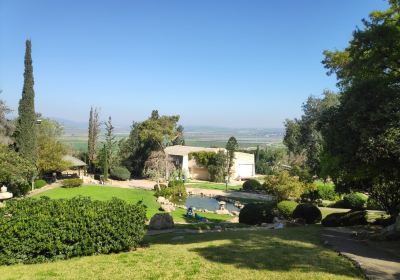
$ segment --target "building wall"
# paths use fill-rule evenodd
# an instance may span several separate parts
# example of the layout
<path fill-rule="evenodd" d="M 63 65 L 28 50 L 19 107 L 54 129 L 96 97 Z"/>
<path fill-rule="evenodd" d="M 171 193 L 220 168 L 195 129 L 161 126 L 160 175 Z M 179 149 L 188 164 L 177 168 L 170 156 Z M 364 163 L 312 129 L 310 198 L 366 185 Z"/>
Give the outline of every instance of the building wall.
<path fill-rule="evenodd" d="M 250 166 L 251 164 L 252 173 L 251 171 L 250 177 L 255 175 L 255 159 L 254 154 L 244 153 L 240 152 L 236 152 L 235 155 L 234 165 L 233 170 L 233 175 L 232 173 L 233 178 L 237 179 L 239 176 L 240 170 L 240 165 L 245 165 Z"/>
<path fill-rule="evenodd" d="M 210 178 L 209 172 L 208 172 L 207 168 L 198 166 L 196 163 L 197 162 L 193 159 L 191 159 L 188 163 L 189 174 L 189 178 L 199 180 L 209 180 Z"/>

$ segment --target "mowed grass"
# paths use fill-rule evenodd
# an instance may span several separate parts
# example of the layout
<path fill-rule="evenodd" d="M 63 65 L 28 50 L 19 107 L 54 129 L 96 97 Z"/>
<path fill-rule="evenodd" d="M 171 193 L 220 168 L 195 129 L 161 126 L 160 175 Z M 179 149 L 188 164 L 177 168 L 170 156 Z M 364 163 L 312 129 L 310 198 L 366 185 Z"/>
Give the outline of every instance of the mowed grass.
<path fill-rule="evenodd" d="M 194 183 L 189 183 L 185 184 L 186 187 L 193 188 L 206 189 L 221 190 L 225 191 L 226 190 L 226 186 L 225 183 L 221 183 L 205 182 L 196 182 Z M 240 185 L 229 185 L 228 183 L 228 191 L 236 191 L 241 189 L 243 187 Z"/>
<path fill-rule="evenodd" d="M 138 189 L 132 189 L 104 186 L 83 186 L 76 188 L 56 188 L 36 195 L 35 197 L 46 196 L 52 199 L 59 199 L 63 198 L 68 199 L 79 196 L 91 197 L 94 200 L 106 201 L 111 199 L 114 197 L 127 201 L 129 203 L 136 203 L 143 200 L 143 204 L 147 206 L 147 218 L 150 219 L 155 214 L 160 212 L 159 207 L 161 206 L 157 202 L 153 191 Z M 188 223 L 197 221 L 185 217 L 186 210 L 178 208 L 176 211 L 172 212 L 172 216 L 175 222 L 184 222 Z M 232 218 L 230 215 L 220 215 L 212 213 L 201 213 L 199 214 L 213 222 L 224 222 Z"/>
<path fill-rule="evenodd" d="M 146 237 L 145 242 L 149 245 L 135 251 L 125 253 L 76 258 L 70 260 L 39 264 L 4 266 L 0 267 L 1 279 L 179 279 L 232 279 L 238 277 L 243 280 L 254 279 L 362 279 L 360 272 L 351 262 L 321 244 L 319 226 L 298 227 L 279 230 L 246 231 L 193 234 L 172 234 Z"/>

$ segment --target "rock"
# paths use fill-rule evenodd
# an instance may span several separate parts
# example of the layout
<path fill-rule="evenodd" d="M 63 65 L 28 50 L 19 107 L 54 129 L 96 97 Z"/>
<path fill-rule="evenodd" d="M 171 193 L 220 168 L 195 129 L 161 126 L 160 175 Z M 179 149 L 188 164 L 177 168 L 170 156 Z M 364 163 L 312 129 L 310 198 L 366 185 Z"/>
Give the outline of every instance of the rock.
<path fill-rule="evenodd" d="M 301 218 L 298 218 L 293 221 L 295 223 L 293 224 L 300 225 L 306 225 L 306 221 L 305 220 Z"/>
<path fill-rule="evenodd" d="M 239 216 L 240 212 L 238 211 L 231 211 L 231 213 L 235 216 Z"/>
<path fill-rule="evenodd" d="M 218 214 L 230 214 L 229 210 L 225 209 L 223 210 L 216 210 L 215 213 Z"/>
<path fill-rule="evenodd" d="M 168 213 L 173 212 L 171 211 L 175 211 L 175 207 L 173 205 L 167 204 L 161 204 L 160 208 L 164 211 Z"/>
<path fill-rule="evenodd" d="M 161 204 L 163 204 L 166 200 L 166 198 L 161 196 L 157 198 L 157 202 Z"/>
<path fill-rule="evenodd" d="M 270 225 L 267 223 L 261 223 L 261 227 L 266 227 Z"/>
<path fill-rule="evenodd" d="M 171 215 L 167 213 L 156 213 L 151 219 L 149 225 L 149 229 L 156 230 L 166 229 L 170 229 L 174 227 L 174 224 L 173 219 Z"/>
<path fill-rule="evenodd" d="M 222 227 L 218 225 L 213 228 L 216 230 L 222 230 Z"/>
<path fill-rule="evenodd" d="M 281 223 L 281 221 L 278 217 L 274 217 L 273 219 L 273 223 Z"/>
<path fill-rule="evenodd" d="M 400 214 L 399 214 L 396 219 L 396 222 L 393 224 L 388 226 L 383 229 L 380 235 L 382 240 L 400 240 Z"/>

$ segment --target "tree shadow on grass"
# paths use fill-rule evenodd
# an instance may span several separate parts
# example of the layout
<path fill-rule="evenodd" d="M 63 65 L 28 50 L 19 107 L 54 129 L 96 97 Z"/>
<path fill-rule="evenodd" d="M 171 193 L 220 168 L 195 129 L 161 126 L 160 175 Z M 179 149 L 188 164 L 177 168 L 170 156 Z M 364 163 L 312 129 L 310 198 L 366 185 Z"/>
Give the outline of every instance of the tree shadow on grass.
<path fill-rule="evenodd" d="M 319 236 L 320 232 L 318 227 L 304 227 L 300 228 L 289 228 L 282 230 L 260 231 L 234 231 L 219 233 L 196 234 L 192 235 L 185 235 L 183 239 L 177 240 L 171 240 L 171 237 L 150 241 L 151 243 L 185 245 L 189 245 L 188 252 L 194 252 L 208 261 L 233 265 L 239 268 L 244 268 L 271 271 L 283 271 L 322 272 L 353 277 L 360 277 L 360 272 L 357 268 L 352 267 L 348 260 L 337 256 L 334 252 L 322 246 Z"/>

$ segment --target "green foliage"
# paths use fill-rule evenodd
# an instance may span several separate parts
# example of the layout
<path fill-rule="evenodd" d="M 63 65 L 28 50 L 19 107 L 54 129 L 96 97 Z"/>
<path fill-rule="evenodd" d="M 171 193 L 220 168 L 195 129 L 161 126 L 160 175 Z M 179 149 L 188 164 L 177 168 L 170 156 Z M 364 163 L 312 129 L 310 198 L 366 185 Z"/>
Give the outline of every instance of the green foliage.
<path fill-rule="evenodd" d="M 93 107 L 91 107 L 89 118 L 88 137 L 88 151 L 89 169 L 90 171 L 94 171 L 95 166 L 94 166 L 96 159 L 96 154 L 98 138 L 100 133 L 100 128 L 99 113 L 97 108 L 96 107 L 93 111 Z"/>
<path fill-rule="evenodd" d="M 376 188 L 376 193 L 380 193 L 380 198 L 375 201 L 386 201 L 386 210 L 396 214 L 396 200 L 392 195 L 392 190 L 396 188 L 398 197 L 400 154 L 399 144 L 400 140 L 400 115 L 398 111 L 400 104 L 399 94 L 400 90 L 400 74 L 398 63 L 400 56 L 400 31 L 399 24 L 400 12 L 398 1 L 390 1 L 390 8 L 385 11 L 376 11 L 370 14 L 369 19 L 362 20 L 364 26 L 355 30 L 348 46 L 342 51 L 325 51 L 325 58 L 323 62 L 330 74 L 336 74 L 341 92 L 340 105 L 333 109 L 325 115 L 322 131 L 325 144 L 325 152 L 334 159 L 334 167 L 329 174 L 335 182 L 338 190 L 353 191 L 360 189 L 373 193 Z"/>
<path fill-rule="evenodd" d="M 131 250 L 137 247 L 143 238 L 145 231 L 146 210 L 144 206 L 140 204 L 134 205 L 115 198 L 107 202 L 91 201 L 90 198 L 79 197 L 68 200 L 63 199 L 51 200 L 49 198 L 16 200 L 8 202 L 6 207 L 0 209 L 0 264 L 7 265 L 19 263 L 35 263 L 96 254 L 105 254 Z"/>
<path fill-rule="evenodd" d="M 342 206 L 345 208 L 351 209 L 354 210 L 359 210 L 363 209 L 367 200 L 367 199 L 363 194 L 357 193 L 352 193 L 345 195 L 343 198 L 343 202 Z"/>
<path fill-rule="evenodd" d="M 167 146 L 172 145 L 175 140 L 182 136 L 183 128 L 178 126 L 179 116 L 160 116 L 156 117 L 151 117 L 143 122 L 139 123 L 133 123 L 131 129 L 130 136 L 126 139 L 119 142 L 119 157 L 122 165 L 128 168 L 133 176 L 143 176 L 145 164 L 152 152 L 161 151 Z"/>
<path fill-rule="evenodd" d="M 320 199 L 324 200 L 328 200 L 333 201 L 337 200 L 338 196 L 338 194 L 336 193 L 334 184 L 322 183 L 318 183 L 317 186 L 318 194 Z"/>
<path fill-rule="evenodd" d="M 63 134 L 63 129 L 61 125 L 57 122 L 50 119 L 46 118 L 42 119 L 41 123 L 38 127 L 38 169 L 41 174 L 49 173 L 54 172 L 60 172 L 65 170 L 69 167 L 69 163 L 63 160 L 63 156 L 67 155 L 67 149 L 65 145 L 59 141 L 59 137 Z"/>
<path fill-rule="evenodd" d="M 35 180 L 34 185 L 35 189 L 38 189 L 43 187 L 47 185 L 47 182 L 45 180 L 39 179 L 40 180 Z"/>
<path fill-rule="evenodd" d="M 255 225 L 263 223 L 272 223 L 274 216 L 275 203 L 249 203 L 244 206 L 244 208 L 240 210 L 239 219 L 239 223 L 242 223 L 250 225 Z"/>
<path fill-rule="evenodd" d="M 239 146 L 239 145 L 235 137 L 231 136 L 233 137 L 230 137 L 226 145 L 228 166 L 227 174 L 229 177 L 230 178 L 232 172 L 232 168 L 234 163 L 235 153 L 238 150 Z"/>
<path fill-rule="evenodd" d="M 32 62 L 31 53 L 31 40 L 26 40 L 25 64 L 24 81 L 22 96 L 19 102 L 17 124 L 15 133 L 16 147 L 21 156 L 33 164 L 36 165 L 38 157 L 37 136 L 37 129 L 36 125 L 37 121 L 37 117 L 35 111 L 34 101 L 35 95 L 33 85 L 34 87 L 34 83 Z"/>
<path fill-rule="evenodd" d="M 210 175 L 210 180 L 214 182 L 224 182 L 227 174 L 227 165 L 228 157 L 226 153 L 222 150 L 221 150 L 216 153 L 212 152 L 198 152 L 190 153 L 190 158 L 194 158 L 197 164 L 207 168 Z"/>
<path fill-rule="evenodd" d="M 322 214 L 318 207 L 313 204 L 310 204 L 307 203 L 303 204 L 299 204 L 295 209 L 293 212 L 293 218 L 297 219 L 298 218 L 304 219 L 307 224 L 314 224 L 319 222 L 322 218 Z"/>
<path fill-rule="evenodd" d="M 14 196 L 18 196 L 25 195 L 31 188 L 31 182 L 32 178 L 36 175 L 36 169 L 34 165 L 28 160 L 23 158 L 16 152 L 3 145 L 0 145 L 0 185 L 6 185 L 9 191 L 13 193 Z"/>
<path fill-rule="evenodd" d="M 70 188 L 79 187 L 83 184 L 83 180 L 79 178 L 74 178 L 70 179 L 64 179 L 62 182 L 62 187 L 65 188 Z"/>
<path fill-rule="evenodd" d="M 159 197 L 160 196 L 164 197 L 168 199 L 173 202 L 178 202 L 185 199 L 187 196 L 186 188 L 183 181 L 181 180 L 173 180 L 169 181 L 168 186 L 166 186 L 162 184 L 160 184 L 159 188 L 156 188 L 156 191 L 155 196 Z"/>
<path fill-rule="evenodd" d="M 283 148 L 266 147 L 265 149 L 259 149 L 259 146 L 256 151 L 256 164 L 255 168 L 257 174 L 270 175 L 274 175 L 276 171 L 281 169 L 280 165 L 287 162 L 287 156 L 286 158 L 287 150 Z"/>
<path fill-rule="evenodd" d="M 263 189 L 261 184 L 258 180 L 254 179 L 250 179 L 248 180 L 247 180 L 243 183 L 242 188 L 245 191 L 255 191 Z"/>
<path fill-rule="evenodd" d="M 287 219 L 291 219 L 294 211 L 298 205 L 298 203 L 294 201 L 292 201 L 284 200 L 286 201 L 282 201 L 277 204 L 277 208 L 279 212 L 283 217 Z"/>
<path fill-rule="evenodd" d="M 348 211 L 350 212 L 338 213 L 333 213 L 326 216 L 322 221 L 322 225 L 326 227 L 352 226 L 359 225 L 364 225 L 368 224 L 367 216 L 367 212 L 365 211 Z"/>
<path fill-rule="evenodd" d="M 274 196 L 278 201 L 287 200 L 290 198 L 299 198 L 301 194 L 310 189 L 314 188 L 313 184 L 309 184 L 301 182 L 298 177 L 290 176 L 287 171 L 283 171 L 276 175 L 269 175 L 265 176 L 263 187 L 266 192 Z"/>
<path fill-rule="evenodd" d="M 12 141 L 11 137 L 13 133 L 14 127 L 14 123 L 7 118 L 7 114 L 11 113 L 11 109 L 6 105 L 4 101 L 0 99 L 0 145 L 7 145 L 12 144 Z M 1 89 L 0 91 L 0 95 L 2 93 Z"/>
<path fill-rule="evenodd" d="M 393 217 L 396 217 L 400 212 L 400 180 L 389 180 L 391 179 L 380 179 L 375 181 L 371 193 L 371 197 L 376 203 L 379 208 L 383 209 L 389 214 Z"/>
<path fill-rule="evenodd" d="M 111 178 L 118 180 L 129 180 L 131 175 L 129 171 L 126 167 L 118 166 L 111 168 L 110 172 Z"/>

